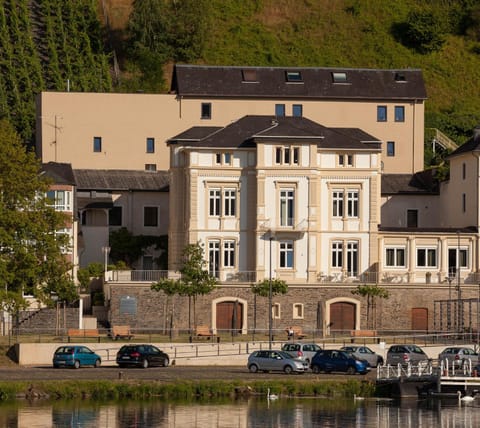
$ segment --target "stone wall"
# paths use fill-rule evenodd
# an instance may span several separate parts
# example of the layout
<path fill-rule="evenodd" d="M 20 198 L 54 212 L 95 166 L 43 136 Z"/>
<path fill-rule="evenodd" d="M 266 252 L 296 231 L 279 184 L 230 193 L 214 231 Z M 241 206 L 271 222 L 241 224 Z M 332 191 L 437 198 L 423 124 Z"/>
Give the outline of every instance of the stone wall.
<path fill-rule="evenodd" d="M 189 325 L 188 297 L 182 296 L 167 297 L 161 292 L 151 291 L 149 285 L 126 285 L 116 284 L 111 286 L 109 320 L 111 324 L 129 324 L 132 328 L 149 330 L 167 329 L 172 325 L 171 314 L 173 310 L 173 327 L 180 330 L 187 330 Z M 274 296 L 271 302 L 280 304 L 281 311 L 280 318 L 273 320 L 273 329 L 283 332 L 288 325 L 297 325 L 302 327 L 304 331 L 322 330 L 329 321 L 327 307 L 332 299 L 338 302 L 344 301 L 356 304 L 359 308 L 360 318 L 356 328 L 367 329 L 367 309 L 366 298 L 351 293 L 357 288 L 352 284 L 332 286 L 290 286 L 287 294 Z M 448 284 L 431 284 L 422 286 L 414 285 L 388 285 L 384 287 L 389 293 L 389 299 L 376 299 L 376 329 L 386 331 L 408 331 L 412 329 L 412 308 L 426 308 L 428 312 L 428 328 L 431 332 L 434 327 L 434 301 L 448 299 L 449 293 Z M 255 298 L 248 285 L 241 286 L 220 286 L 208 295 L 196 297 L 196 324 L 216 325 L 212 320 L 212 301 L 221 298 L 227 298 L 232 301 L 238 299 L 247 301 L 247 327 L 249 331 L 254 328 L 255 308 Z M 268 331 L 268 298 L 256 297 L 256 329 Z M 475 285 L 469 286 L 465 285 L 462 289 L 462 299 L 470 298 L 475 304 L 480 289 Z M 304 315 L 303 319 L 293 319 L 293 306 L 296 302 L 303 304 Z M 472 322 L 476 329 L 476 312 L 469 317 L 466 304 L 465 325 Z M 128 304 L 135 301 L 136 313 L 128 313 Z M 451 294 L 454 301 L 457 295 L 453 288 Z M 120 307 L 122 298 L 124 303 L 123 312 Z M 193 301 L 191 324 L 193 325 Z M 437 320 L 439 315 L 437 306 Z M 332 332 L 324 330 L 327 334 Z"/>

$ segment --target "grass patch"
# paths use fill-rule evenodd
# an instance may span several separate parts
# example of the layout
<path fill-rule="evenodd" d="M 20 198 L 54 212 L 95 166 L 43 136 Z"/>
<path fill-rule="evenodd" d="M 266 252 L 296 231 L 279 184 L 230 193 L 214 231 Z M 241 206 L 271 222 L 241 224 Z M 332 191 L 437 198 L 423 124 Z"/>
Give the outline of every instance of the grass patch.
<path fill-rule="evenodd" d="M 167 384 L 162 382 L 142 381 L 131 382 L 127 381 L 50 381 L 28 382 L 0 382 L 0 400 L 5 401 L 17 398 L 109 400 L 134 399 L 147 399 L 157 397 L 176 400 L 202 400 L 216 398 L 232 398 L 251 395 L 266 395 L 268 387 L 277 394 L 286 396 L 339 397 L 350 397 L 354 395 L 373 396 L 376 388 L 373 382 L 362 380 L 328 381 L 315 380 L 295 381 L 290 380 L 280 381 L 256 381 L 252 382 L 240 381 L 236 382 L 228 381 L 185 381 Z"/>

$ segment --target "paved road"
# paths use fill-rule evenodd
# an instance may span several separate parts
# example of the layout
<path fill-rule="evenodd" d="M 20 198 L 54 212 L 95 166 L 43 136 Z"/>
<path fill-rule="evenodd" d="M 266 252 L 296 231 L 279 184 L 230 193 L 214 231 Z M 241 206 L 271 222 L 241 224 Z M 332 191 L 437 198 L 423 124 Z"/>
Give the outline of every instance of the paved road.
<path fill-rule="evenodd" d="M 302 380 L 313 379 L 324 380 L 357 379 L 374 380 L 376 375 L 375 370 L 364 376 L 360 375 L 349 376 L 341 374 L 320 374 L 306 373 L 302 375 L 287 375 L 283 373 L 263 373 L 251 374 L 245 367 L 225 366 L 213 366 L 209 367 L 201 366 L 195 367 L 191 366 L 141 369 L 135 368 L 120 369 L 114 366 L 97 368 L 63 369 L 55 369 L 51 367 L 0 367 L 0 381 L 32 381 L 55 380 L 116 380 L 120 379 L 127 380 L 151 380 L 169 382 L 173 382 L 181 380 L 217 380 L 221 379 L 230 380 L 266 380 L 295 379 Z"/>

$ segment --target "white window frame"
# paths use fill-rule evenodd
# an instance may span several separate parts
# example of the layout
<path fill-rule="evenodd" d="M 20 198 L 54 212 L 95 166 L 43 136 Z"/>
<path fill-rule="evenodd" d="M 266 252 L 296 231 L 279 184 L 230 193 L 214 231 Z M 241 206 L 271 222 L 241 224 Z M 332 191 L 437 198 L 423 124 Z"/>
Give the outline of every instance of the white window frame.
<path fill-rule="evenodd" d="M 304 304 L 300 303 L 293 303 L 292 308 L 292 318 L 295 319 L 304 319 Z"/>
<path fill-rule="evenodd" d="M 276 302 L 272 304 L 272 318 L 275 319 L 281 319 L 281 304 Z"/>
<path fill-rule="evenodd" d="M 385 246 L 385 259 L 384 257 L 385 264 L 384 262 L 385 267 L 392 268 L 406 268 L 407 266 L 407 256 L 408 256 L 406 247 L 404 246 Z M 388 263 L 388 259 L 387 254 L 389 251 L 393 251 L 394 264 L 389 265 Z M 399 254 L 402 253 L 403 251 L 403 263 L 402 265 L 397 263 L 398 261 Z"/>
<path fill-rule="evenodd" d="M 438 249 L 437 247 L 433 247 L 429 246 L 431 247 L 417 247 L 416 250 L 416 267 L 419 268 L 437 268 L 438 266 Z M 419 255 L 421 252 L 425 252 L 424 256 L 425 264 L 423 264 L 423 265 L 419 263 Z M 429 258 L 430 260 L 429 254 L 434 251 L 434 264 L 429 264 Z"/>
<path fill-rule="evenodd" d="M 342 190 L 334 189 L 332 192 L 332 202 L 333 214 L 332 212 L 333 217 L 335 217 L 342 218 L 344 209 L 343 210 L 344 202 L 344 191 Z"/>
<path fill-rule="evenodd" d="M 227 217 L 235 217 L 236 215 L 236 189 L 228 188 L 227 190 L 227 188 L 223 190 L 224 212 L 224 216 Z"/>
<path fill-rule="evenodd" d="M 358 218 L 359 216 L 359 204 L 360 194 L 359 190 L 355 189 L 350 189 L 346 191 L 346 206 L 347 204 L 346 216 L 349 218 Z"/>
<path fill-rule="evenodd" d="M 73 192 L 66 190 L 48 190 L 46 194 L 47 200 L 50 205 L 54 207 L 55 211 L 67 211 L 71 212 L 73 209 L 72 199 L 73 197 Z"/>
<path fill-rule="evenodd" d="M 333 241 L 331 245 L 331 267 L 334 268 L 343 268 L 343 263 L 344 245 L 343 241 Z"/>
<path fill-rule="evenodd" d="M 282 269 L 293 269 L 295 264 L 294 253 L 294 245 L 293 241 L 279 241 L 279 267 Z"/>
<path fill-rule="evenodd" d="M 224 240 L 222 244 L 223 252 L 223 267 L 226 268 L 234 268 L 236 263 L 235 262 L 235 256 L 236 242 L 233 240 Z"/>
<path fill-rule="evenodd" d="M 297 146 L 276 146 L 274 149 L 274 163 L 277 165 L 299 165 L 300 159 L 300 148 Z"/>
<path fill-rule="evenodd" d="M 291 227 L 294 225 L 295 207 L 295 188 L 281 188 L 279 191 L 279 218 L 281 227 Z"/>
<path fill-rule="evenodd" d="M 210 188 L 209 191 L 209 216 L 212 217 L 219 217 L 221 213 L 221 189 L 219 188 Z"/>

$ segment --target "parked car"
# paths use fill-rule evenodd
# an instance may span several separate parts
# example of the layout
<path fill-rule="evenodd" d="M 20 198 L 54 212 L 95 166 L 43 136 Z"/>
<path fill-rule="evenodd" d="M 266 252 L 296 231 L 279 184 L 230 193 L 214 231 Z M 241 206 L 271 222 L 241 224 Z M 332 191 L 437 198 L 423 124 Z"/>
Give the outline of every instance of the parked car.
<path fill-rule="evenodd" d="M 303 373 L 308 370 L 309 366 L 305 360 L 293 357 L 292 355 L 287 352 L 279 350 L 258 350 L 249 355 L 247 366 L 250 372 L 255 373 L 259 371 L 267 372 L 272 371 L 282 371 L 288 374 L 296 372 L 297 373 Z"/>
<path fill-rule="evenodd" d="M 73 345 L 63 346 L 56 349 L 53 356 L 53 368 L 66 367 L 72 367 L 77 369 L 83 366 L 87 366 L 100 367 L 101 363 L 101 357 L 86 346 Z"/>
<path fill-rule="evenodd" d="M 137 344 L 133 345 L 123 345 L 117 354 L 116 359 L 117 364 L 121 367 L 135 366 L 145 368 L 152 366 L 160 366 L 167 367 L 169 364 L 169 356 L 164 352 L 155 346 L 148 344 Z"/>
<path fill-rule="evenodd" d="M 303 358 L 309 365 L 311 361 L 316 352 L 320 351 L 322 348 L 318 345 L 314 343 L 284 343 L 281 349 L 286 352 L 290 353 L 294 357 Z"/>
<path fill-rule="evenodd" d="M 347 352 L 348 352 L 356 356 L 357 358 L 366 360 L 371 367 L 376 367 L 379 365 L 383 365 L 384 360 L 382 356 L 376 353 L 369 348 L 365 346 L 349 345 L 350 346 L 345 346 L 340 349 Z"/>
<path fill-rule="evenodd" d="M 311 362 L 311 368 L 314 373 L 326 372 L 327 373 L 336 371 L 337 372 L 345 372 L 349 374 L 356 374 L 354 373 L 366 374 L 371 368 L 367 361 L 358 358 L 354 355 L 348 352 L 340 350 L 321 350 L 316 353 Z"/>
<path fill-rule="evenodd" d="M 479 360 L 479 355 L 473 349 L 466 347 L 447 347 L 438 355 L 439 363 L 443 361 L 448 360 L 449 367 L 461 368 L 466 364 L 470 364 L 469 361 L 470 359 L 472 367 L 478 366 Z"/>
<path fill-rule="evenodd" d="M 412 344 L 406 344 L 402 345 L 393 345 L 388 349 L 387 354 L 386 363 L 390 365 L 395 365 L 400 364 L 405 365 L 408 363 L 414 363 L 427 362 L 429 359 L 425 352 L 419 346 Z"/>

